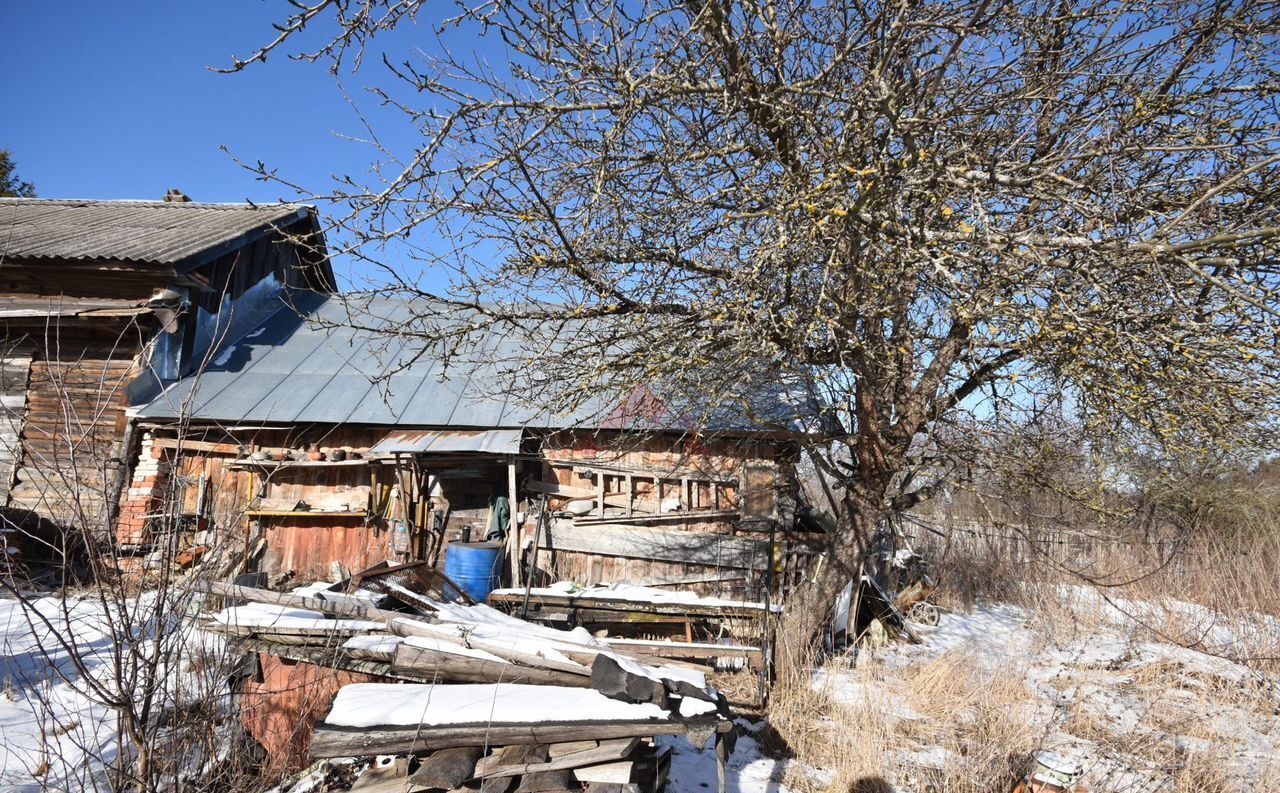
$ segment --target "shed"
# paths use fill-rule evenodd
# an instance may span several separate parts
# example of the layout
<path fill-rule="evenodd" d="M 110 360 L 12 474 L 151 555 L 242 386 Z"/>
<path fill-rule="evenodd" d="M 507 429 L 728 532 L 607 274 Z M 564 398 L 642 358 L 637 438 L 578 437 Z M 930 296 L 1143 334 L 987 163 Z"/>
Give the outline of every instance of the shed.
<path fill-rule="evenodd" d="M 314 208 L 293 204 L 199 204 L 174 191 L 163 201 L 71 200 L 0 198 L 0 403 L 0 499 L 9 533 L 51 526 L 106 535 L 131 450 L 125 408 L 148 400 L 165 384 L 197 369 L 222 337 L 260 319 L 263 305 L 285 288 L 331 291 L 333 278 Z"/>
<path fill-rule="evenodd" d="M 411 318 L 470 323 L 474 319 L 452 306 L 425 300 L 295 293 L 257 326 L 227 343 L 200 372 L 173 383 L 149 403 L 132 411 L 146 433 L 144 447 L 153 459 L 162 459 L 206 494 L 189 521 L 221 532 L 201 536 L 199 545 L 234 547 L 227 564 L 265 573 L 277 583 L 337 577 L 385 560 L 438 562 L 450 542 L 494 534 L 507 543 L 507 580 L 526 577 L 684 585 L 711 594 L 750 594 L 781 586 L 771 536 L 783 545 L 794 524 L 796 442 L 810 414 L 781 383 L 744 377 L 742 398 L 700 413 L 679 409 L 657 384 L 619 400 L 549 410 L 526 389 L 525 348 L 544 328 L 483 330 L 459 348 L 437 349 L 410 335 L 387 333 Z M 140 480 L 125 514 L 153 513 L 157 491 Z M 540 529 L 536 517 L 544 504 L 549 518 Z"/>

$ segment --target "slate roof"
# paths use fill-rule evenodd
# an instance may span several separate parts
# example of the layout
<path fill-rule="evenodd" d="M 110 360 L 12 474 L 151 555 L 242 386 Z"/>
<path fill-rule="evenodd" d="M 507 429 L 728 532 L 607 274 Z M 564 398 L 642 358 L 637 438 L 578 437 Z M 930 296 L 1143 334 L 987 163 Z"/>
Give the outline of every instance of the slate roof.
<path fill-rule="evenodd" d="M 121 261 L 173 266 L 181 272 L 197 266 L 276 227 L 286 226 L 312 214 L 312 209 L 300 204 L 232 204 L 115 200 L 61 200 L 0 197 L 0 262 L 19 260 L 58 260 Z"/>
<path fill-rule="evenodd" d="M 779 383 L 760 383 L 750 388 L 751 419 L 739 407 L 720 408 L 693 421 L 688 414 L 645 412 L 644 427 L 618 421 L 621 404 L 583 404 L 570 411 L 548 411 L 526 399 L 519 375 L 529 357 L 530 337 L 493 329 L 476 334 L 470 347 L 446 358 L 438 351 L 424 350 L 422 342 L 377 332 L 433 310 L 429 302 L 385 297 L 357 299 L 303 292 L 241 338 L 223 347 L 203 372 L 172 384 L 134 414 L 145 419 L 175 419 L 181 417 L 222 422 L 282 424 L 322 423 L 433 428 L 524 428 L 599 427 L 713 431 L 749 433 L 786 427 L 798 430 L 797 418 L 814 415 L 811 408 L 800 407 Z M 356 330 L 350 324 L 365 324 L 371 330 Z M 470 321 L 463 316 L 439 321 Z"/>

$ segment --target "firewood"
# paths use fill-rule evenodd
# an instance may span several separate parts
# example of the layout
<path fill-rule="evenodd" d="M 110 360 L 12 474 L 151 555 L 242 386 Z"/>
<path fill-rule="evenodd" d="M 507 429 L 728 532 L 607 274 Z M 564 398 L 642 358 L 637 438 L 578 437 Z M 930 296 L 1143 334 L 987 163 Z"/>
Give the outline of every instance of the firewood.
<path fill-rule="evenodd" d="M 475 772 L 478 777 L 515 775 L 537 773 L 562 770 L 620 760 L 630 755 L 639 742 L 640 738 L 632 737 L 599 742 L 579 742 L 578 746 L 584 743 L 589 747 L 581 750 L 556 755 L 546 762 L 517 765 L 506 764 L 496 755 L 485 758 L 477 765 Z"/>
<path fill-rule="evenodd" d="M 516 777 L 493 777 L 483 781 L 479 789 L 479 793 L 508 793 L 515 784 Z"/>
<path fill-rule="evenodd" d="M 438 751 L 428 756 L 410 777 L 411 782 L 434 789 L 451 790 L 459 788 L 468 780 L 474 778 L 476 765 L 483 753 L 482 747 L 458 747 Z"/>
<path fill-rule="evenodd" d="M 566 770 L 532 773 L 524 775 L 515 789 L 515 793 L 551 793 L 555 791 L 575 791 L 580 787 L 573 776 L 573 772 Z"/>

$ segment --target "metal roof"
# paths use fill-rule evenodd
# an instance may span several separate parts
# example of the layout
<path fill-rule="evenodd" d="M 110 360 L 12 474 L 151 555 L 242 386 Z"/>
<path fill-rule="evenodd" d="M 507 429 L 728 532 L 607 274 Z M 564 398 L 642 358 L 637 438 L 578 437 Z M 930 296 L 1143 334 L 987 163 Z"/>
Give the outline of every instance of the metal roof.
<path fill-rule="evenodd" d="M 420 430 L 397 430 L 390 433 L 368 450 L 374 456 L 401 453 L 426 454 L 464 452 L 478 452 L 488 454 L 519 454 L 523 432 L 518 429 L 504 430 L 446 430 L 442 431 Z"/>
<path fill-rule="evenodd" d="M 589 426 L 622 429 L 616 404 L 601 401 L 559 411 L 534 403 L 525 384 L 530 349 L 546 349 L 547 336 L 491 329 L 475 333 L 464 348 L 445 351 L 426 348 L 421 340 L 385 332 L 427 315 L 437 322 L 471 323 L 474 319 L 426 300 L 380 297 L 351 298 L 301 292 L 256 328 L 220 350 L 202 372 L 172 384 L 134 414 L 144 419 L 188 419 L 276 424 L 321 423 L 430 428 L 561 428 Z M 708 412 L 692 424 L 688 412 L 669 410 L 662 416 L 646 413 L 643 429 L 755 432 L 784 426 L 797 429 L 801 412 L 778 383 L 764 383 L 749 388 L 753 420 L 731 405 Z"/>
<path fill-rule="evenodd" d="M 311 209 L 299 204 L 217 204 L 213 203 L 110 200 L 61 200 L 0 197 L 0 262 L 33 259 L 125 261 L 161 265 L 178 265 L 194 258 L 208 260 L 201 254 L 219 253 L 230 244 L 248 242 L 251 237 L 307 217 Z"/>

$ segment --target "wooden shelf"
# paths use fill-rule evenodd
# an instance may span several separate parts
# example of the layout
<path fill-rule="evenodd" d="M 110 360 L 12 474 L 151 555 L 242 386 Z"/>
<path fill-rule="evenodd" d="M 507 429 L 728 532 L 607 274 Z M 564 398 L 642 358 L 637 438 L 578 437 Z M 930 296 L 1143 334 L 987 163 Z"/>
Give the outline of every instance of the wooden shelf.
<path fill-rule="evenodd" d="M 370 514 L 365 510 L 358 511 L 340 511 L 282 510 L 246 510 L 245 515 L 251 517 L 275 516 L 296 517 L 366 517 Z"/>

